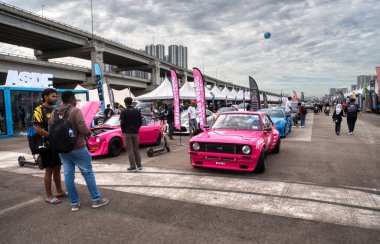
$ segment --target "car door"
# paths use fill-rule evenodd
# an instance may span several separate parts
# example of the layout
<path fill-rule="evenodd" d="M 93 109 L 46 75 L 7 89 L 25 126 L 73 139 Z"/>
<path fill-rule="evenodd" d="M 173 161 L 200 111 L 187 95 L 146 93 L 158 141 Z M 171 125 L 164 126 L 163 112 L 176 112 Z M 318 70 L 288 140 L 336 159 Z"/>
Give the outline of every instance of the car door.
<path fill-rule="evenodd" d="M 267 151 L 271 150 L 271 146 L 273 130 L 273 125 L 271 121 L 267 115 L 263 115 L 262 117 L 263 123 L 264 135 L 265 143 Z"/>

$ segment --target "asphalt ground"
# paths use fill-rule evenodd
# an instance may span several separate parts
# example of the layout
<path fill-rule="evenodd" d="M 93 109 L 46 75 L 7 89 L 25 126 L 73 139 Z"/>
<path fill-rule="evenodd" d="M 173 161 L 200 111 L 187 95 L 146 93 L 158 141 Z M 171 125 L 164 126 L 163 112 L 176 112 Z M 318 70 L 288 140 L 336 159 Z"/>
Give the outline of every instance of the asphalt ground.
<path fill-rule="evenodd" d="M 100 209 L 91 209 L 88 192 L 78 174 L 77 181 L 82 207 L 79 212 L 71 213 L 66 199 L 60 204 L 55 206 L 44 203 L 43 172 L 35 168 L 21 168 L 17 166 L 17 155 L 29 154 L 26 139 L 18 137 L 0 140 L 0 243 L 99 243 L 107 241 L 113 243 L 287 243 L 380 243 L 380 229 L 377 223 L 380 206 L 378 199 L 380 188 L 379 148 L 380 144 L 380 118 L 375 115 L 365 115 L 359 119 L 354 135 L 349 137 L 346 122 L 342 123 L 341 137 L 335 135 L 331 118 L 324 115 L 308 115 L 306 128 L 296 128 L 282 142 L 280 155 L 268 155 L 268 170 L 263 174 L 257 174 L 205 169 L 193 169 L 190 164 L 186 146 L 177 146 L 180 137 L 171 142 L 171 152 L 152 158 L 145 156 L 146 146 L 140 149 L 143 159 L 144 172 L 135 174 L 128 173 L 124 170 L 128 165 L 126 152 L 116 158 L 96 157 L 93 162 L 96 177 L 103 195 L 111 199 L 110 204 Z M 182 142 L 187 142 L 188 137 L 182 137 Z"/>

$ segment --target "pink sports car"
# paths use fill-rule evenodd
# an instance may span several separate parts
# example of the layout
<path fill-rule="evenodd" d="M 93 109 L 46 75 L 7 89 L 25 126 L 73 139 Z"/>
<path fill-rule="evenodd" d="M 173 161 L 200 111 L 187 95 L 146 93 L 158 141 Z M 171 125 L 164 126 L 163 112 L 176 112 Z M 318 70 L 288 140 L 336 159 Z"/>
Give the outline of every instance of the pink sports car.
<path fill-rule="evenodd" d="M 268 115 L 261 112 L 243 112 L 237 111 L 235 112 L 226 112 L 219 115 L 210 129 L 192 138 L 189 143 L 189 148 L 190 160 L 193 167 L 217 168 L 221 169 L 247 171 L 254 171 L 260 173 L 265 171 L 267 162 L 266 157 L 267 153 L 279 153 L 280 149 L 280 140 L 279 133 Z"/>
<path fill-rule="evenodd" d="M 101 127 L 92 128 L 93 135 L 88 139 L 87 144 L 91 156 L 107 155 L 114 156 L 118 156 L 121 152 L 124 147 L 124 137 L 121 130 L 119 118 L 119 115 L 115 115 L 108 119 Z M 162 127 L 159 122 L 154 121 L 149 117 L 143 117 L 143 124 L 139 131 L 139 145 L 155 144 L 157 145 L 161 143 L 161 139 L 163 138 L 163 131 Z"/>

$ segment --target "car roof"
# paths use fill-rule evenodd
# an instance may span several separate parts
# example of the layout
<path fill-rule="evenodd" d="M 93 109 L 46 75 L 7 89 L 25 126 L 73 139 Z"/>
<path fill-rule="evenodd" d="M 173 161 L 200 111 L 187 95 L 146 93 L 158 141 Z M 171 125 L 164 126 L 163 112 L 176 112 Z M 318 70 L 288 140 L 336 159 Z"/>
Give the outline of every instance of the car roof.
<path fill-rule="evenodd" d="M 255 114 L 260 115 L 265 114 L 267 113 L 256 111 L 226 111 L 228 112 L 224 112 L 220 114 Z"/>

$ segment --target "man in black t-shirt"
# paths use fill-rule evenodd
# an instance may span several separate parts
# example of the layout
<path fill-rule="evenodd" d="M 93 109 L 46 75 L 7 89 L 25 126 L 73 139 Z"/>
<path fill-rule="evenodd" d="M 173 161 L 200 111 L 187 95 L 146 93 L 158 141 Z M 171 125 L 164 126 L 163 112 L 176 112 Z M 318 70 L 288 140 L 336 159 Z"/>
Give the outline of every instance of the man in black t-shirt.
<path fill-rule="evenodd" d="M 128 97 L 124 100 L 126 107 L 121 113 L 120 118 L 120 122 L 121 127 L 125 140 L 125 146 L 128 154 L 130 165 L 127 171 L 135 172 L 138 170 L 142 170 L 141 159 L 139 148 L 139 130 L 142 125 L 142 119 L 140 111 L 132 107 L 132 101 L 133 101 L 131 97 Z"/>
<path fill-rule="evenodd" d="M 57 93 L 55 89 L 51 88 L 48 88 L 43 91 L 42 96 L 43 103 L 35 108 L 33 115 L 33 120 L 34 126 L 36 133 L 43 137 L 45 141 L 46 149 L 40 151 L 41 163 L 45 171 L 44 182 L 45 186 L 46 194 L 47 195 L 45 201 L 51 204 L 58 204 L 62 202 L 56 197 L 62 197 L 66 195 L 62 188 L 61 181 L 61 176 L 60 172 L 61 166 L 61 162 L 58 153 L 53 152 L 50 148 L 48 126 L 48 121 L 53 111 L 52 105 L 54 105 L 57 101 Z M 54 198 L 51 187 L 52 182 L 52 178 L 53 178 L 56 188 L 57 194 Z"/>
<path fill-rule="evenodd" d="M 351 97 L 350 102 L 345 108 L 345 110 L 347 118 L 347 122 L 349 130 L 349 135 L 352 135 L 354 131 L 358 113 L 361 112 L 359 107 L 356 103 L 355 105 L 355 99 Z"/>
<path fill-rule="evenodd" d="M 105 120 L 108 120 L 114 113 L 110 106 L 110 104 L 107 104 L 107 107 L 104 111 Z"/>

